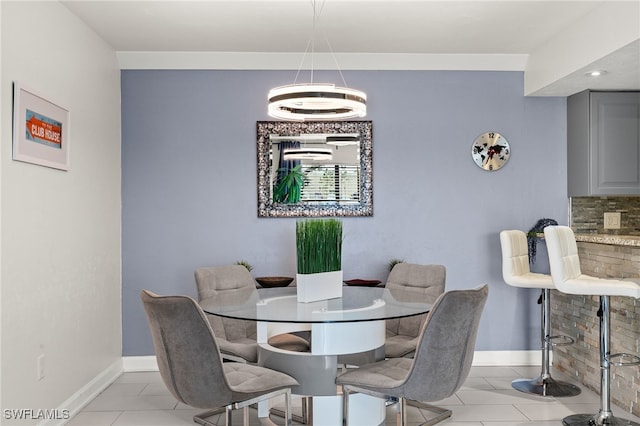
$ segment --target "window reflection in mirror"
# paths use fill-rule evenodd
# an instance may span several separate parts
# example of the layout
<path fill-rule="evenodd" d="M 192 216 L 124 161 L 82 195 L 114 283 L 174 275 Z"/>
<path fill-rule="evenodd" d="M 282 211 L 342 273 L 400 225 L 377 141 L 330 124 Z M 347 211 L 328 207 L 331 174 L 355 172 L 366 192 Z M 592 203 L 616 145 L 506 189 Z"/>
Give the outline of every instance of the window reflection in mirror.
<path fill-rule="evenodd" d="M 271 180 L 273 203 L 288 203 L 359 202 L 360 162 L 360 134 L 348 134 L 343 138 L 329 134 L 312 134 L 295 136 L 270 135 L 272 155 Z"/>
<path fill-rule="evenodd" d="M 258 217 L 339 216 L 372 216 L 372 123 L 368 121 L 351 122 L 258 122 Z"/>

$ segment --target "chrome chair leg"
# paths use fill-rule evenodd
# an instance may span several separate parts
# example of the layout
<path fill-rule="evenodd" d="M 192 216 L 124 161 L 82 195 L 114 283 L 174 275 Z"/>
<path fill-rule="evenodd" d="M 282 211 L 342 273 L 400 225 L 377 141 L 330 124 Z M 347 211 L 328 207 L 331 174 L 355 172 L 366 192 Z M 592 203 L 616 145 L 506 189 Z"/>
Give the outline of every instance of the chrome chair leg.
<path fill-rule="evenodd" d="M 601 395 L 601 406 L 598 414 L 578 414 L 565 417 L 562 421 L 565 426 L 601 426 L 605 425 L 616 426 L 640 426 L 640 424 L 626 419 L 615 417 L 611 409 L 610 396 L 610 367 L 612 358 L 623 357 L 632 357 L 634 361 L 626 363 L 614 363 L 620 366 L 640 364 L 640 360 L 637 356 L 626 354 L 610 354 L 610 311 L 609 306 L 610 296 L 600 296 L 600 308 L 598 312 L 600 319 L 600 353 L 601 387 L 600 391 Z"/>
<path fill-rule="evenodd" d="M 541 373 L 537 378 L 531 379 L 517 379 L 512 382 L 512 387 L 517 390 L 526 393 L 544 396 L 558 397 L 575 396 L 581 393 L 580 388 L 570 383 L 555 380 L 551 377 L 550 370 L 550 349 L 554 345 L 552 340 L 562 338 L 567 342 L 563 343 L 558 343 L 555 345 L 563 345 L 573 343 L 573 339 L 565 336 L 551 336 L 551 318 L 550 295 L 550 289 L 542 289 L 541 296 L 541 313 L 542 367 Z"/>
<path fill-rule="evenodd" d="M 225 410 L 225 426 L 232 426 L 232 410 L 230 406 L 227 406 Z"/>
<path fill-rule="evenodd" d="M 342 425 L 344 426 L 348 426 L 349 412 L 349 392 L 348 388 L 342 387 L 343 402 L 342 403 L 343 412 L 342 419 Z"/>
<path fill-rule="evenodd" d="M 436 416 L 429 419 L 425 422 L 419 426 L 431 426 L 436 424 L 448 418 L 452 415 L 452 411 L 448 409 L 441 408 L 434 405 L 418 401 L 410 400 L 404 400 L 405 408 L 405 414 L 406 412 L 406 406 L 412 406 L 424 410 L 429 411 L 436 414 Z M 396 404 L 399 404 L 397 409 L 399 410 L 403 407 L 399 406 L 401 402 L 399 398 L 392 397 L 388 397 L 385 402 L 386 407 Z"/>
<path fill-rule="evenodd" d="M 293 413 L 291 415 L 293 420 L 299 423 L 304 424 L 312 424 L 310 420 L 311 419 L 312 405 L 312 397 L 302 397 L 301 416 Z M 270 413 L 278 417 L 285 418 L 285 412 L 277 408 L 270 408 Z"/>
<path fill-rule="evenodd" d="M 425 410 L 436 413 L 436 416 L 428 419 L 428 420 L 419 426 L 431 426 L 436 424 L 452 416 L 452 411 L 448 409 L 441 408 L 433 405 L 418 401 L 408 400 L 407 399 L 406 404 L 420 409 Z"/>
<path fill-rule="evenodd" d="M 419 426 L 432 426 L 448 418 L 452 415 L 453 411 L 422 402 L 399 397 L 381 396 L 385 398 L 385 407 L 396 404 L 396 422 L 397 426 L 405 426 L 407 419 L 406 407 L 410 406 L 436 413 L 436 416 L 429 419 Z M 349 404 L 349 395 L 350 391 L 348 386 L 342 386 L 343 404 L 343 426 L 348 426 Z M 380 394 L 373 392 L 369 392 L 362 389 L 358 389 L 353 392 L 360 392 L 371 395 L 381 398 Z"/>
<path fill-rule="evenodd" d="M 397 426 L 405 426 L 406 420 L 406 410 L 407 402 L 405 398 L 398 398 L 397 413 L 397 421 L 396 419 Z"/>
<path fill-rule="evenodd" d="M 193 417 L 193 421 L 203 426 L 216 426 L 218 423 L 213 423 L 207 420 L 206 419 L 212 416 L 224 413 L 226 411 L 224 407 L 215 409 L 200 413 L 194 416 Z"/>

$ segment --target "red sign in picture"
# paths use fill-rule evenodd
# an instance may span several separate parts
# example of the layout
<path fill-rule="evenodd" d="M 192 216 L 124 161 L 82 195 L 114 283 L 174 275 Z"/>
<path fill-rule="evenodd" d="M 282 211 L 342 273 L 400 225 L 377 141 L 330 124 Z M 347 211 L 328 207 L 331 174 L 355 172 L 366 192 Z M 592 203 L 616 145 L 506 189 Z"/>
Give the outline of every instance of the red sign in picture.
<path fill-rule="evenodd" d="M 26 138 L 31 141 L 49 146 L 55 148 L 61 149 L 62 145 L 62 123 L 42 115 L 29 110 L 27 110 L 26 119 Z"/>

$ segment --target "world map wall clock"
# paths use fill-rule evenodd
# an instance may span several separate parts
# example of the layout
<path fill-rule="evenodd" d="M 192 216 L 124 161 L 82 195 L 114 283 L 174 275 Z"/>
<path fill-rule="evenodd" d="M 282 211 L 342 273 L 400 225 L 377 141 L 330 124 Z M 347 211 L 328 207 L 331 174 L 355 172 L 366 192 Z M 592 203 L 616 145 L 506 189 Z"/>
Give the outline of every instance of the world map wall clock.
<path fill-rule="evenodd" d="M 506 138 L 499 133 L 490 131 L 480 135 L 473 141 L 471 152 L 472 158 L 476 165 L 486 171 L 496 171 L 503 167 L 508 161 L 510 154 L 510 147 Z"/>

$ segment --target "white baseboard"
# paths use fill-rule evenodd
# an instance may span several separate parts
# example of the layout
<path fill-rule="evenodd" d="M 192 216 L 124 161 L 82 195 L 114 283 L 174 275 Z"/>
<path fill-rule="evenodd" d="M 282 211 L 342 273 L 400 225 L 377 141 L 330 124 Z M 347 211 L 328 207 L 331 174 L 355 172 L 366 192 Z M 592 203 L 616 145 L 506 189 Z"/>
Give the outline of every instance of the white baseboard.
<path fill-rule="evenodd" d="M 113 362 L 111 366 L 104 370 L 93 379 L 64 401 L 56 411 L 60 413 L 67 409 L 71 419 L 84 408 L 89 403 L 117 379 L 123 372 L 123 359 L 121 358 Z M 61 426 L 67 423 L 68 419 L 55 419 L 53 420 L 46 420 L 37 424 L 44 426 Z"/>
<path fill-rule="evenodd" d="M 151 356 L 135 356 L 123 357 L 123 368 L 125 372 L 135 372 L 154 371 L 158 371 L 158 367 L 155 355 Z"/>
<path fill-rule="evenodd" d="M 541 364 L 541 353 L 539 349 L 534 351 L 476 351 L 474 355 L 473 362 L 473 366 L 533 366 Z M 124 372 L 158 371 L 157 361 L 155 356 L 134 356 L 132 357 L 123 357 L 123 368 Z M 552 353 L 550 353 L 550 360 L 552 360 Z"/>
<path fill-rule="evenodd" d="M 475 351 L 472 366 L 534 366 L 541 365 L 541 350 L 532 351 Z M 554 360 L 551 351 L 549 355 L 550 361 Z"/>

